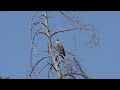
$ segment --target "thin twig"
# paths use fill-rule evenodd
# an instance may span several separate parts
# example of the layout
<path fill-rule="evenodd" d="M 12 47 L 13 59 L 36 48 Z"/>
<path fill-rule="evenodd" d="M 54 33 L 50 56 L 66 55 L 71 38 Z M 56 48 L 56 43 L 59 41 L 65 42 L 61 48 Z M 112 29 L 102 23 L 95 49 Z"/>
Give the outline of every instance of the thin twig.
<path fill-rule="evenodd" d="M 46 58 L 50 57 L 48 56 L 49 57 L 44 57 L 37 62 L 33 67 L 30 73 L 30 77 L 35 68 L 40 62 Z"/>
<path fill-rule="evenodd" d="M 74 79 L 76 79 L 74 75 L 70 74 L 64 74 L 64 76 L 69 76 L 73 78 Z"/>
<path fill-rule="evenodd" d="M 40 72 L 50 64 L 48 63 L 44 66 L 43 67 L 39 72 L 40 73 L 42 73 Z"/>
<path fill-rule="evenodd" d="M 68 19 L 75 23 L 77 22 L 78 25 L 79 21 L 68 16 L 64 13 L 61 11 L 59 12 Z"/>
<path fill-rule="evenodd" d="M 52 67 L 51 65 L 48 71 L 48 78 L 49 80 L 49 75 L 50 71 L 52 68 Z"/>
<path fill-rule="evenodd" d="M 84 29 L 82 28 L 69 28 L 71 29 L 60 30 L 56 32 L 55 31 L 52 35 L 51 33 L 51 37 L 55 35 L 56 34 L 60 33 L 61 32 L 71 31 L 79 29 Z"/>
<path fill-rule="evenodd" d="M 31 21 L 30 30 L 31 34 L 30 32 L 31 36 L 30 34 L 31 41 L 31 45 L 32 45 L 32 38 L 33 40 L 32 36 L 33 38 L 32 33 L 33 28 L 34 24 L 33 26 L 33 21 L 35 17 L 38 13 L 40 11 L 37 11 L 32 17 Z M 33 59 L 32 55 L 33 51 L 33 46 L 31 46 L 31 50 L 30 56 L 31 56 L 29 61 L 30 63 L 30 67 L 32 67 L 32 57 Z"/>

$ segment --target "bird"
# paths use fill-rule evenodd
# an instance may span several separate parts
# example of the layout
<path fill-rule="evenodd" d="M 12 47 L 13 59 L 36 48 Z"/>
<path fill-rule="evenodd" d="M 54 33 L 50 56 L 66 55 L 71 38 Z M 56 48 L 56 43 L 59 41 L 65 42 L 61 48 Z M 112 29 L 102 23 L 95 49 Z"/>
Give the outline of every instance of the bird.
<path fill-rule="evenodd" d="M 58 38 L 56 41 L 56 47 L 60 56 L 64 59 L 65 59 L 65 51 L 62 45 L 59 40 Z"/>

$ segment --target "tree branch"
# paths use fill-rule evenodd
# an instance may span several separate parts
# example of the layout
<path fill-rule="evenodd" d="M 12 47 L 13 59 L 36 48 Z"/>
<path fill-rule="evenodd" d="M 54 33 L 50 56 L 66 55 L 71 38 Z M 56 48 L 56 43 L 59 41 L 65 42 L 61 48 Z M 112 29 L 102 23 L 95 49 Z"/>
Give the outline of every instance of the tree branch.
<path fill-rule="evenodd" d="M 68 19 L 75 23 L 77 22 L 78 25 L 79 21 L 68 16 L 64 13 L 61 11 L 59 12 Z"/>
<path fill-rule="evenodd" d="M 43 67 L 39 72 L 40 73 L 42 73 L 40 72 L 50 64 L 48 63 L 44 66 Z"/>
<path fill-rule="evenodd" d="M 82 28 L 71 28 L 69 29 L 61 30 L 53 33 L 51 36 L 51 37 L 54 36 L 54 35 L 62 32 L 71 31 L 78 29 L 84 29 Z"/>
<path fill-rule="evenodd" d="M 46 15 L 45 20 L 45 24 L 42 23 L 42 25 L 44 25 L 46 32 L 48 36 L 48 38 L 49 50 L 54 63 L 55 67 L 57 70 L 57 72 L 59 79 L 62 79 L 61 71 L 58 63 L 55 59 L 55 55 L 53 50 L 52 47 L 53 46 L 52 43 L 50 32 L 49 28 L 48 27 L 48 20 L 47 15 L 48 17 L 47 12 L 46 10 L 45 12 L 45 17 Z"/>
<path fill-rule="evenodd" d="M 51 56 L 48 56 L 48 57 L 44 57 L 37 62 L 32 68 L 31 72 L 30 73 L 30 78 L 32 74 L 32 73 L 37 65 L 43 60 L 49 57 Z"/>

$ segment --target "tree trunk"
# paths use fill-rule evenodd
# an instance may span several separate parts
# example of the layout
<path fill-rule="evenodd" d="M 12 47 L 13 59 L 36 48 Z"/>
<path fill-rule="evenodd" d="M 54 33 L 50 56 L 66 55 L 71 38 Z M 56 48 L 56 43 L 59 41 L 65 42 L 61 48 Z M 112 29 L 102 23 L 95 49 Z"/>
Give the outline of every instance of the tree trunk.
<path fill-rule="evenodd" d="M 53 53 L 52 42 L 50 32 L 48 26 L 48 18 L 47 11 L 45 11 L 45 21 L 46 29 L 46 33 L 48 36 L 48 38 L 49 50 L 53 60 L 56 71 L 57 69 L 57 74 L 59 78 L 59 79 L 63 79 L 62 74 L 60 68 L 60 67 L 57 60 L 56 59 L 54 52 Z"/>

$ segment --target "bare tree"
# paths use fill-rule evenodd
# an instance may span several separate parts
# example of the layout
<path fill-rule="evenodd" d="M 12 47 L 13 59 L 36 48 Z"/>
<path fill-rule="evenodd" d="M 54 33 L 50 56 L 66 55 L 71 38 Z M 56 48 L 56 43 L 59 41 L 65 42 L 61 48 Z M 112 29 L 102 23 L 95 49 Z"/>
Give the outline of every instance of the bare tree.
<path fill-rule="evenodd" d="M 30 69 L 28 73 L 29 78 L 42 78 L 43 73 L 41 72 L 44 72 L 44 76 L 46 73 L 47 75 L 48 80 L 50 78 L 69 79 L 78 79 L 82 78 L 87 79 L 89 78 L 82 68 L 80 64 L 79 60 L 76 55 L 69 51 L 67 51 L 65 50 L 66 55 L 65 60 L 62 59 L 58 53 L 56 47 L 53 42 L 53 38 L 56 38 L 58 34 L 62 33 L 64 36 L 64 33 L 66 33 L 80 31 L 88 31 L 90 34 L 89 43 L 90 47 L 97 46 L 99 42 L 95 28 L 91 25 L 87 24 L 88 25 L 83 25 L 80 21 L 78 16 L 79 16 L 78 12 L 73 11 L 65 11 L 53 12 L 59 14 L 66 19 L 67 23 L 69 23 L 69 27 L 66 29 L 65 30 L 63 26 L 63 29 L 59 30 L 55 30 L 49 27 L 49 20 L 53 17 L 49 17 L 48 13 L 54 13 L 51 11 L 52 12 L 44 11 L 39 11 L 35 13 L 32 18 L 30 28 L 31 36 L 31 46 L 30 65 Z M 73 39 L 76 40 L 76 38 Z M 40 42 L 41 46 L 39 44 Z M 56 21 L 57 23 L 57 20 Z M 76 42 L 75 43 L 76 45 Z"/>

